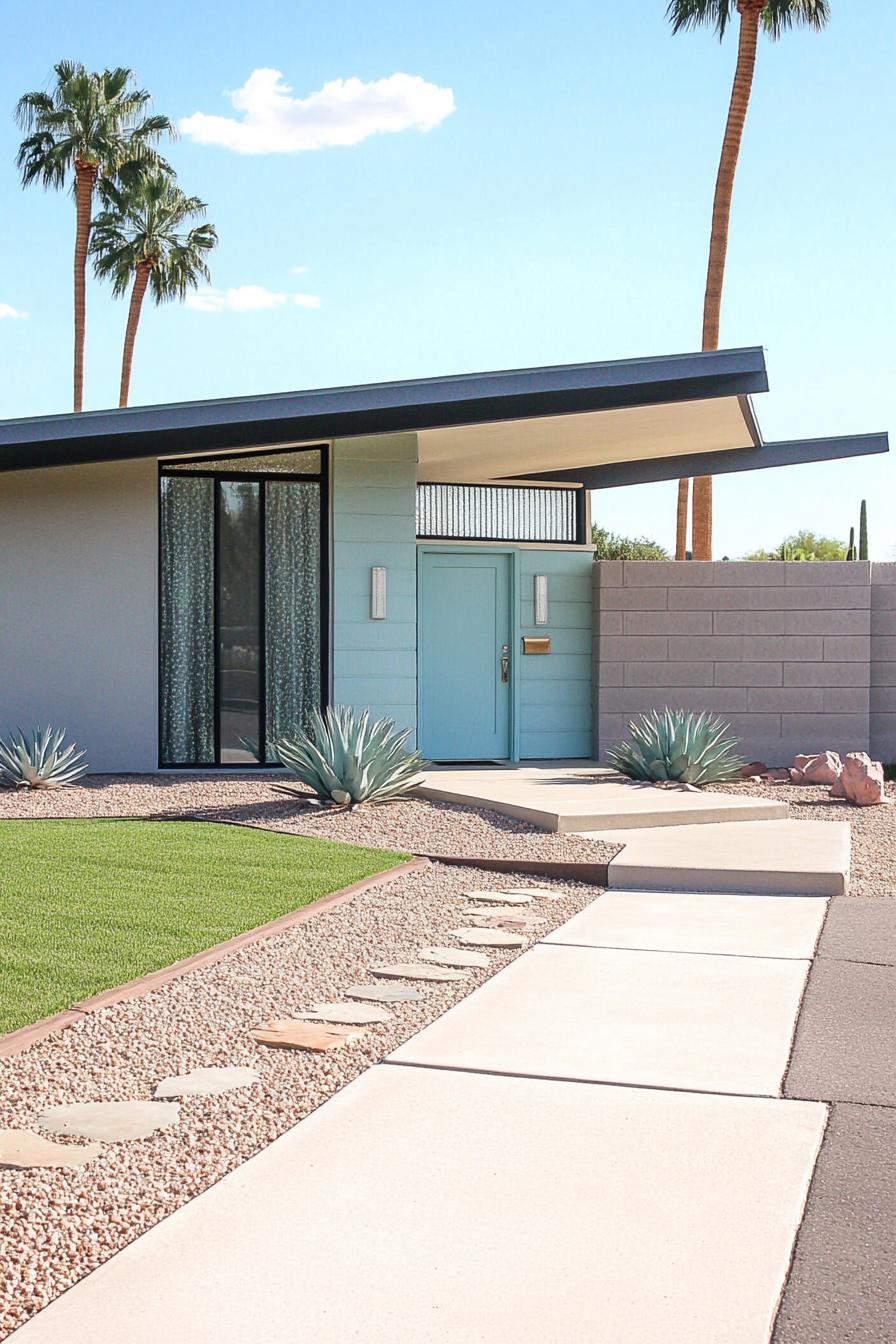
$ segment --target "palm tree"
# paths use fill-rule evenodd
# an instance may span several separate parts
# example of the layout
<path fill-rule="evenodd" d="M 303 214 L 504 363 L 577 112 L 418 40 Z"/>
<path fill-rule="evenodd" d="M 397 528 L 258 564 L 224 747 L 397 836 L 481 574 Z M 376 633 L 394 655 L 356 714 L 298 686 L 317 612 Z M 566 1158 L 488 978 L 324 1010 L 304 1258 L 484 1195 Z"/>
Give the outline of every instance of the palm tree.
<path fill-rule="evenodd" d="M 108 184 L 103 192 L 107 207 L 94 221 L 90 248 L 96 277 L 112 281 L 114 297 L 123 297 L 130 287 L 130 301 L 123 352 L 119 406 L 127 406 L 134 347 L 144 297 L 149 289 L 156 304 L 184 298 L 188 290 L 196 288 L 200 279 L 211 279 L 205 256 L 218 244 L 215 226 L 205 222 L 189 227 L 190 221 L 205 215 L 206 203 L 184 194 L 168 171 L 161 169 L 141 176 L 132 186 L 121 188 Z"/>
<path fill-rule="evenodd" d="M 829 0 L 670 0 L 666 11 L 674 33 L 703 26 L 712 27 L 722 40 L 735 9 L 740 17 L 738 55 L 715 190 L 703 315 L 703 350 L 718 350 L 721 299 L 726 261 L 733 187 L 753 80 L 760 27 L 774 41 L 793 27 L 806 26 L 818 31 L 824 28 L 830 17 Z M 694 559 L 712 559 L 712 477 L 696 478 L 693 493 L 692 546 Z M 686 530 L 687 481 L 679 484 L 676 558 L 683 559 Z"/>
<path fill-rule="evenodd" d="M 145 115 L 150 99 L 147 92 L 134 86 L 134 72 L 123 67 L 92 74 L 81 63 L 62 61 L 54 65 L 55 83 L 50 92 L 28 92 L 17 101 L 16 119 L 25 136 L 16 155 L 24 187 L 38 181 L 48 188 L 61 189 L 73 175 L 72 187 L 76 208 L 76 236 L 74 260 L 74 411 L 82 410 L 85 325 L 85 280 L 94 192 L 98 183 L 134 177 L 147 168 L 163 163 L 153 146 L 162 135 L 174 136 L 174 127 L 166 116 Z"/>

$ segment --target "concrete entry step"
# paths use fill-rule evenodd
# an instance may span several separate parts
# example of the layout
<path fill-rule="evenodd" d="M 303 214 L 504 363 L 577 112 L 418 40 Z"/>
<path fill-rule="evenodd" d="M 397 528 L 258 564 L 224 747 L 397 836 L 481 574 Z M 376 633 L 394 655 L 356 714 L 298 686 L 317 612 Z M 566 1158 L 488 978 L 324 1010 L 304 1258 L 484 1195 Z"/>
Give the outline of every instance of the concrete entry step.
<path fill-rule="evenodd" d="M 200 1344 L 347 1344 L 549 1343 L 579 1339 L 627 1344 L 755 1344 L 768 1338 L 825 1121 L 825 1108 L 815 1103 L 710 1097 L 379 1065 L 369 1070 L 295 1128 L 129 1246 L 50 1305 L 17 1334 L 23 1344 L 155 1344 L 162 1338 Z"/>
<path fill-rule="evenodd" d="M 644 830 L 633 832 L 591 832 L 595 838 L 619 841 L 626 847 L 609 862 L 609 886 L 616 889 L 819 896 L 842 896 L 848 891 L 850 864 L 850 827 L 848 822 L 770 820 L 762 822 L 725 823 Z"/>
<path fill-rule="evenodd" d="M 546 762 L 536 766 L 476 768 L 438 768 L 428 771 L 416 793 L 428 799 L 481 807 L 525 821 L 546 830 L 561 833 L 615 829 L 628 830 L 646 827 L 675 827 L 690 824 L 787 818 L 788 803 L 730 794 L 704 793 L 660 789 L 625 779 L 609 769 L 586 761 L 570 763 Z"/>

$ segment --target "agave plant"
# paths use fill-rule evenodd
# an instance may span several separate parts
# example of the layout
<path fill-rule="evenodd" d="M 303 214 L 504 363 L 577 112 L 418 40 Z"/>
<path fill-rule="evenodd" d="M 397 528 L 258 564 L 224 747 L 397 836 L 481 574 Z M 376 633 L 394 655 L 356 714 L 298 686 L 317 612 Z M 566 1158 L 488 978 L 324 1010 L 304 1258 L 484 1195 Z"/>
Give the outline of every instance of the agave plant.
<path fill-rule="evenodd" d="M 329 707 L 324 714 L 313 710 L 306 732 L 279 740 L 274 747 L 281 763 L 313 791 L 321 801 L 350 806 L 358 803 L 391 801 L 404 795 L 416 784 L 425 763 L 418 753 L 404 748 L 411 730 L 398 731 L 394 720 L 386 718 L 370 723 L 369 710 L 359 714 L 351 707 Z"/>
<path fill-rule="evenodd" d="M 630 740 L 607 752 L 607 760 L 621 773 L 633 779 L 656 781 L 670 780 L 699 785 L 736 779 L 745 761 L 737 754 L 738 740 L 731 735 L 730 724 L 707 713 L 698 714 L 667 708 L 661 712 L 654 711 L 629 724 Z"/>
<path fill-rule="evenodd" d="M 64 746 L 65 730 L 37 726 L 27 737 L 20 728 L 7 739 L 0 739 L 0 782 L 12 788 L 59 788 L 71 783 L 84 775 L 88 770 L 83 751 L 78 751 L 75 743 Z"/>

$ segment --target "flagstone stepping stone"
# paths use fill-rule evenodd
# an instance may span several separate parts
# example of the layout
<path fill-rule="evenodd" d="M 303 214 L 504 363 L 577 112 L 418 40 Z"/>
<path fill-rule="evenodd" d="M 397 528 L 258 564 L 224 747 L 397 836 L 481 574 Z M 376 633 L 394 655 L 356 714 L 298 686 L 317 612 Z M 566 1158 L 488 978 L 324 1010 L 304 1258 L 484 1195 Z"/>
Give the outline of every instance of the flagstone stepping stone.
<path fill-rule="evenodd" d="M 421 950 L 420 955 L 422 960 L 434 962 L 443 965 L 461 968 L 463 967 L 486 968 L 489 964 L 489 957 L 483 953 L 447 947 L 429 947 Z"/>
<path fill-rule="evenodd" d="M 472 946 L 486 946 L 500 948 L 513 948 L 525 946 L 526 939 L 518 933 L 513 933 L 498 929 L 490 929 L 479 927 L 472 927 L 448 931 L 450 936 L 454 937 L 464 944 Z"/>
<path fill-rule="evenodd" d="M 76 1103 L 56 1105 L 43 1111 L 36 1122 L 40 1130 L 109 1142 L 118 1142 L 146 1138 L 159 1130 L 169 1128 L 178 1118 L 181 1106 L 176 1102 L 139 1100 L 133 1101 Z"/>
<path fill-rule="evenodd" d="M 32 1167 L 49 1168 L 79 1168 L 100 1155 L 104 1150 L 102 1144 L 90 1143 L 81 1145 L 61 1144 L 28 1130 L 0 1129 L 0 1167 L 28 1168 Z"/>
<path fill-rule="evenodd" d="M 297 1014 L 297 1018 L 305 1020 L 321 1020 L 338 1024 L 365 1025 L 390 1021 L 393 1015 L 384 1009 L 358 1003 L 321 1003 L 313 1006 L 310 1010 Z"/>
<path fill-rule="evenodd" d="M 468 979 L 469 972 L 465 971 L 448 969 L 431 965 L 411 963 L 402 963 L 394 965 L 370 968 L 370 973 L 381 978 L 423 980 L 437 982 L 444 982 Z"/>
<path fill-rule="evenodd" d="M 545 926 L 547 921 L 540 919 L 526 919 L 521 917 L 493 916 L 480 916 L 472 919 L 471 923 L 476 927 L 491 929 L 507 929 L 513 932 L 533 932 Z"/>
<path fill-rule="evenodd" d="M 244 1067 L 198 1067 L 183 1075 L 175 1075 L 164 1078 L 156 1086 L 152 1095 L 156 1098 L 169 1098 L 187 1096 L 204 1096 L 217 1095 L 237 1088 L 249 1086 L 261 1080 L 256 1069 Z"/>
<path fill-rule="evenodd" d="M 272 1020 L 260 1027 L 253 1028 L 250 1034 L 256 1042 L 267 1046 L 308 1050 L 321 1053 L 342 1047 L 348 1042 L 358 1039 L 365 1034 L 363 1029 L 349 1029 L 320 1025 L 296 1019 Z"/>
<path fill-rule="evenodd" d="M 367 986 L 363 985 L 355 985 L 346 990 L 346 996 L 354 999 L 385 1003 L 409 1002 L 422 1001 L 425 997 L 420 991 L 409 987 L 386 985 Z"/>
<path fill-rule="evenodd" d="M 536 899 L 558 900 L 566 898 L 569 894 L 567 891 L 544 887 L 533 886 L 524 888 L 513 888 L 504 893 L 507 896 L 513 896 L 524 895 Z"/>
<path fill-rule="evenodd" d="M 515 920 L 522 923 L 527 922 L 534 926 L 544 925 L 547 921 L 524 908 L 522 909 L 512 906 L 501 907 L 484 905 L 486 906 L 475 907 L 463 913 L 474 919 L 485 918 L 497 920 Z"/>
<path fill-rule="evenodd" d="M 464 893 L 466 899 L 483 903 L 503 905 L 525 905 L 531 901 L 532 897 L 527 891 L 520 889 L 516 891 L 502 891 L 482 890 L 472 891 Z"/>

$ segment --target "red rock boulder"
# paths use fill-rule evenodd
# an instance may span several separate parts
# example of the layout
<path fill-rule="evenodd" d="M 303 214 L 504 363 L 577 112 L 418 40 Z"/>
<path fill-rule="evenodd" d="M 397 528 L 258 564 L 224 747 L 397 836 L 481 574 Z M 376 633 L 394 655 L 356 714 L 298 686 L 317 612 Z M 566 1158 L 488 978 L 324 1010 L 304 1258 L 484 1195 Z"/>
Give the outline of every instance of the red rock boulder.
<path fill-rule="evenodd" d="M 865 752 L 847 753 L 840 776 L 830 791 L 830 797 L 844 798 L 849 802 L 858 806 L 868 806 L 881 804 L 886 802 L 884 775 L 882 763 L 873 761 Z"/>
<path fill-rule="evenodd" d="M 796 755 L 790 774 L 792 783 L 810 785 L 835 784 L 841 776 L 843 764 L 838 753 L 829 750 L 811 755 Z"/>

